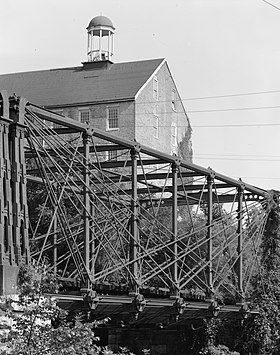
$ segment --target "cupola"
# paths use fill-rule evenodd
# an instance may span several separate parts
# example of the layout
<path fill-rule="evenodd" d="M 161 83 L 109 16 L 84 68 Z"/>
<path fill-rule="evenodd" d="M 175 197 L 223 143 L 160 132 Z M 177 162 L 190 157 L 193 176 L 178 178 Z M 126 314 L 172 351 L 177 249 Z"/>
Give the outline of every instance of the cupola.
<path fill-rule="evenodd" d="M 88 39 L 87 52 L 88 62 L 99 61 L 111 61 L 111 57 L 113 56 L 113 52 L 114 46 L 113 42 L 114 38 L 114 33 L 115 29 L 110 19 L 104 16 L 97 16 L 92 19 L 89 24 L 87 28 L 88 35 Z"/>

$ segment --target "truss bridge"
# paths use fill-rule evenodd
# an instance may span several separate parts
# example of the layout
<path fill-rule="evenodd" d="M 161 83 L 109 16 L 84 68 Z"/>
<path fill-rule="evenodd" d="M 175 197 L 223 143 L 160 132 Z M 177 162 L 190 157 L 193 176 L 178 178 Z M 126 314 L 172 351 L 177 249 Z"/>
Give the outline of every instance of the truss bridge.
<path fill-rule="evenodd" d="M 20 263 L 48 263 L 56 276 L 62 283 L 62 291 L 54 296 L 70 310 L 85 309 L 97 320 L 109 315 L 114 322 L 132 322 L 137 325 L 146 324 L 170 324 L 201 318 L 206 314 L 239 317 L 244 316 L 252 277 L 259 272 L 262 239 L 270 211 L 271 193 L 214 171 L 157 151 L 133 141 L 129 141 L 37 106 L 20 97 L 9 97 L 3 90 L 0 97 L 0 253 L 1 293 L 8 294 L 13 292 Z"/>

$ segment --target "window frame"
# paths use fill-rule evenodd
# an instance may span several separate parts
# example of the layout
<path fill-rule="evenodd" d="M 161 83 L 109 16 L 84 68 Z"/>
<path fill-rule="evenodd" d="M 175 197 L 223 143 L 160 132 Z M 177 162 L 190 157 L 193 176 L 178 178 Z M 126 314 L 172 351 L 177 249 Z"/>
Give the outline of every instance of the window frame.
<path fill-rule="evenodd" d="M 176 102 L 176 92 L 173 88 L 172 90 L 172 94 L 171 101 L 172 110 L 176 112 L 177 111 Z"/>
<path fill-rule="evenodd" d="M 177 146 L 178 134 L 178 128 L 176 123 L 174 122 L 172 122 L 171 127 L 171 145 L 173 146 Z"/>
<path fill-rule="evenodd" d="M 84 108 L 80 108 L 78 109 L 79 113 L 79 122 L 83 123 L 85 123 L 89 124 L 90 123 L 91 113 L 89 108 L 87 107 L 82 107 Z M 82 114 L 86 112 L 87 114 L 88 112 L 88 121 L 84 121 L 84 122 L 82 120 Z"/>
<path fill-rule="evenodd" d="M 153 79 L 153 99 L 157 101 L 158 101 L 159 97 L 159 89 L 158 80 L 157 76 L 154 76 Z"/>
<path fill-rule="evenodd" d="M 120 109 L 119 105 L 115 105 L 111 106 L 107 106 L 106 109 L 106 130 L 109 131 L 115 131 L 119 130 L 120 116 Z M 117 111 L 117 118 L 110 118 L 110 110 L 112 109 L 116 109 Z M 110 127 L 110 120 L 117 120 L 117 127 Z"/>
<path fill-rule="evenodd" d="M 159 117 L 155 112 L 153 115 L 154 122 L 153 123 L 153 137 L 157 139 L 159 139 Z"/>

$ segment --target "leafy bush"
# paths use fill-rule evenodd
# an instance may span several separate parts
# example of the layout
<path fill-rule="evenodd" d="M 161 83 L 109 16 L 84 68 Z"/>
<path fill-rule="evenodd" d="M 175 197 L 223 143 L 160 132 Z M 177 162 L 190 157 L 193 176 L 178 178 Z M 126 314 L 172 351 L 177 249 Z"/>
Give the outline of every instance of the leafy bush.
<path fill-rule="evenodd" d="M 66 317 L 66 313 L 58 307 L 54 298 L 44 296 L 44 292 L 57 292 L 58 286 L 54 278 L 49 272 L 47 267 L 34 267 L 22 266 L 19 273 L 19 286 L 18 284 L 19 295 L 11 299 L 2 300 L 2 310 L 5 316 L 2 320 L 2 326 L 8 320 L 10 324 L 2 334 L 0 351 L 2 355 L 76 355 L 113 355 L 113 352 L 107 348 L 102 348 L 97 345 L 99 340 L 94 334 L 94 328 L 96 328 L 96 323 L 84 323 L 81 316 L 76 317 L 74 322 L 67 322 Z M 122 349 L 120 354 L 127 355 L 133 355 L 126 349 Z"/>

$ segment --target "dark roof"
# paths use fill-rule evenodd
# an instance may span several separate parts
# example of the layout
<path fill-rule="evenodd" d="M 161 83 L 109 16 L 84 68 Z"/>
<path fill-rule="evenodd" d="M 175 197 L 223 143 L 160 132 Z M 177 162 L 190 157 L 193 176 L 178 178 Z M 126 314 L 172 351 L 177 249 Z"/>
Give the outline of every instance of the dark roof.
<path fill-rule="evenodd" d="M 111 21 L 108 17 L 102 16 L 96 16 L 98 17 L 94 17 L 90 22 L 88 26 L 88 28 L 98 26 L 103 26 L 112 27 L 110 28 L 115 29 Z"/>
<path fill-rule="evenodd" d="M 10 95 L 14 93 L 19 96 L 23 96 L 32 103 L 43 106 L 62 106 L 67 105 L 72 106 L 107 101 L 118 101 L 129 99 L 134 99 L 136 94 L 165 59 L 154 59 L 141 61 L 112 64 L 106 69 L 96 69 L 92 68 L 86 70 L 82 67 L 76 67 L 17 73 L 0 75 L 0 90 L 7 90 Z"/>

